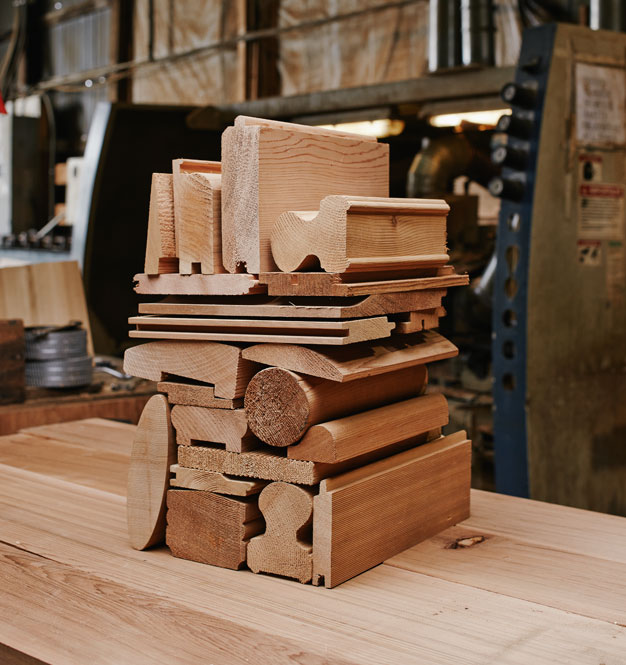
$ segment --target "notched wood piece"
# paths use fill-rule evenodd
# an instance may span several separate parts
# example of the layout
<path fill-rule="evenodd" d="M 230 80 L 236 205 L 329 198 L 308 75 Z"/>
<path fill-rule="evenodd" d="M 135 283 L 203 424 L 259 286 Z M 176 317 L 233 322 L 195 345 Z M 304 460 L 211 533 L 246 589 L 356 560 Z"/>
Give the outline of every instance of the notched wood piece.
<path fill-rule="evenodd" d="M 266 285 L 268 294 L 276 296 L 342 297 L 423 290 L 430 289 L 444 289 L 450 287 L 467 285 L 469 281 L 469 275 L 459 275 L 444 269 L 433 271 L 442 274 L 402 278 L 394 278 L 390 273 L 385 279 L 371 280 L 376 274 L 367 274 L 367 280 L 353 281 L 345 281 L 339 273 L 310 272 L 294 273 L 272 272 L 264 272 L 259 277 L 260 283 Z"/>
<path fill-rule="evenodd" d="M 441 299 L 446 293 L 446 289 L 433 289 L 428 290 L 399 293 L 380 294 L 342 298 L 314 297 L 310 298 L 257 296 L 243 296 L 236 298 L 216 298 L 211 302 L 189 298 L 172 296 L 160 303 L 139 303 L 139 313 L 166 316 L 206 316 L 276 318 L 305 318 L 333 319 L 362 318 L 404 312 L 431 310 L 441 306 Z"/>
<path fill-rule="evenodd" d="M 470 501 L 471 444 L 463 431 L 429 443 L 343 474 L 321 481 L 319 494 L 314 499 L 313 551 L 313 583 L 333 587 L 378 564 L 408 548 L 469 517 Z"/>
<path fill-rule="evenodd" d="M 226 410 L 192 406 L 184 406 L 176 405 L 172 410 L 172 423 L 176 431 L 176 438 L 178 445 L 189 445 L 200 442 L 220 443 L 225 445 L 227 450 L 234 452 L 242 452 L 252 450 L 259 446 L 259 442 L 249 429 L 244 409 Z"/>
<path fill-rule="evenodd" d="M 165 535 L 165 497 L 169 485 L 170 465 L 176 460 L 176 448 L 170 418 L 169 406 L 165 397 L 161 395 L 155 395 L 149 400 L 144 408 L 137 427 L 132 448 L 128 478 L 127 499 L 127 519 L 130 542 L 134 549 L 141 550 L 163 542 Z"/>
<path fill-rule="evenodd" d="M 368 340 L 389 337 L 395 325 L 386 317 L 333 321 L 321 321 L 309 319 L 302 321 L 289 319 L 285 320 L 251 319 L 208 319 L 176 317 L 141 316 L 129 318 L 129 323 L 136 325 L 137 329 L 129 332 L 130 338 L 185 340 L 207 340 L 231 342 L 270 342 L 288 344 L 346 345 Z"/>
<path fill-rule="evenodd" d="M 258 372 L 248 385 L 245 398 L 245 409 L 250 429 L 264 442 L 277 447 L 289 446 L 302 438 L 311 426 L 418 395 L 423 391 L 427 380 L 427 368 L 422 365 L 363 379 L 350 383 L 341 383 L 299 374 L 280 368 L 271 367 Z"/>
<path fill-rule="evenodd" d="M 179 270 L 176 249 L 172 175 L 163 173 L 152 173 L 149 215 L 144 270 L 147 275 L 157 275 L 161 273 L 175 273 Z"/>
<path fill-rule="evenodd" d="M 215 397 L 213 386 L 167 381 L 160 381 L 157 386 L 158 392 L 167 394 L 168 402 L 174 404 L 222 409 L 234 409 L 243 407 L 243 399 L 239 398 L 235 399 L 227 399 Z"/>
<path fill-rule="evenodd" d="M 248 545 L 247 564 L 252 571 L 270 573 L 296 579 L 302 583 L 310 582 L 312 575 L 312 532 L 313 494 L 312 490 L 281 482 L 275 482 L 268 485 L 259 495 L 258 503 L 266 524 L 265 532 L 251 539 Z"/>
<path fill-rule="evenodd" d="M 456 346 L 434 331 L 427 331 L 422 333 L 335 349 L 326 347 L 307 347 L 294 345 L 260 344 L 243 349 L 242 356 L 259 364 L 281 367 L 289 370 L 335 381 L 344 382 L 381 374 L 456 356 L 459 352 Z"/>
<path fill-rule="evenodd" d="M 193 490 L 171 489 L 167 492 L 167 519 L 166 542 L 173 555 L 177 557 L 236 570 L 245 564 L 248 540 L 262 530 L 263 524 L 255 497 L 238 498 L 225 496 L 211 492 Z"/>
<path fill-rule="evenodd" d="M 151 275 L 147 274 L 137 274 L 133 277 L 135 284 L 134 291 L 139 294 L 160 295 L 183 295 L 230 296 L 262 293 L 266 292 L 266 287 L 260 284 L 258 280 L 254 275 L 246 274 L 192 274 L 188 275 L 170 274 Z"/>
<path fill-rule="evenodd" d="M 410 334 L 438 327 L 439 323 L 439 319 L 445 316 L 447 311 L 442 307 L 438 307 L 430 310 L 418 311 L 412 311 L 398 317 L 394 317 L 396 324 L 395 333 L 404 334 Z"/>
<path fill-rule="evenodd" d="M 246 496 L 257 494 L 267 485 L 267 481 L 236 477 L 220 473 L 182 467 L 177 464 L 173 464 L 170 469 L 172 474 L 170 485 L 174 487 L 215 492 L 215 493 L 236 496 Z"/>
<path fill-rule="evenodd" d="M 446 399 L 440 394 L 429 394 L 380 407 L 331 421 L 314 425 L 297 445 L 289 446 L 287 453 L 289 458 L 322 462 L 331 464 L 348 460 L 371 451 L 402 441 L 408 441 L 433 429 L 445 426 L 448 422 L 448 408 Z"/>
<path fill-rule="evenodd" d="M 322 269 L 331 273 L 381 271 L 444 266 L 448 260 L 446 244 L 446 218 L 450 206 L 442 200 L 370 197 L 336 195 L 324 197 L 318 211 L 297 212 L 291 211 L 281 214 L 272 228 L 271 243 L 273 258 L 280 270 L 287 272 L 315 269 L 318 262 Z"/>
<path fill-rule="evenodd" d="M 227 399 L 232 399 L 243 396 L 248 382 L 258 368 L 253 363 L 242 358 L 240 346 L 210 342 L 184 341 L 156 341 L 139 345 L 126 350 L 124 357 L 124 371 L 129 374 L 157 382 L 165 380 L 169 375 L 185 378 L 214 385 L 214 396 Z"/>
<path fill-rule="evenodd" d="M 334 132 L 317 132 L 287 123 L 276 124 L 247 120 L 228 127 L 222 136 L 222 195 L 223 259 L 225 267 L 232 273 L 242 269 L 254 274 L 275 269 L 270 246 L 271 230 L 279 215 L 289 210 L 318 209 L 321 200 L 328 195 L 350 193 L 356 195 L 388 196 L 388 145 L 353 135 L 347 136 Z"/>
<path fill-rule="evenodd" d="M 218 162 L 178 159 L 173 161 L 173 183 L 177 249 L 179 260 L 179 273 L 184 274 L 199 272 L 205 274 L 224 273 L 221 257 L 221 164 Z"/>

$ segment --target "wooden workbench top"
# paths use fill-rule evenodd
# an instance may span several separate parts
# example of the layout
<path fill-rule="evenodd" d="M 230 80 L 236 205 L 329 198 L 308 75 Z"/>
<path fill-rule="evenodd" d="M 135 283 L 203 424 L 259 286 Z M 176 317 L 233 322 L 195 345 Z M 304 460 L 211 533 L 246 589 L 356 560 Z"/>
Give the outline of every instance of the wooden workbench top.
<path fill-rule="evenodd" d="M 165 548 L 140 553 L 127 545 L 124 490 L 132 426 L 93 420 L 49 427 L 0 438 L 0 650 L 0 662 L 78 664 L 278 664 L 318 665 L 323 663 L 384 664 L 549 664 L 622 665 L 626 662 L 626 519 L 477 491 L 472 494 L 472 518 L 332 590 L 301 585 L 291 581 L 203 565 L 172 557 Z"/>

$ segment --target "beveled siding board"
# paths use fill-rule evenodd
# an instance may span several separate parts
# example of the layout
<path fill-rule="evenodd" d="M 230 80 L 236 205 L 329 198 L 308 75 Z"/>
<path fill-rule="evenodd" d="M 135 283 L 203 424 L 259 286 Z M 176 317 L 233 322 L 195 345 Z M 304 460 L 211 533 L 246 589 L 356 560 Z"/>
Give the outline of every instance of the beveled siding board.
<path fill-rule="evenodd" d="M 222 197 L 223 259 L 225 267 L 232 273 L 244 269 L 253 274 L 275 269 L 270 246 L 271 230 L 279 215 L 289 210 L 317 209 L 321 200 L 328 195 L 350 192 L 355 195 L 374 196 L 388 196 L 389 149 L 387 145 L 354 135 L 349 137 L 337 133 L 308 131 L 285 122 L 282 127 L 262 125 L 236 119 L 234 127 L 228 127 L 222 136 Z"/>
<path fill-rule="evenodd" d="M 364 343 L 340 349 L 320 347 L 307 347 L 294 345 L 260 344 L 243 349 L 242 357 L 263 365 L 275 366 L 318 377 L 341 382 L 354 380 L 453 357 L 459 354 L 456 346 L 434 331 L 427 331 L 409 336 L 395 337 L 389 340 Z"/>
<path fill-rule="evenodd" d="M 471 445 L 464 432 L 449 436 L 321 482 L 319 493 L 314 500 L 313 553 L 313 583 L 333 587 L 378 564 L 409 547 L 467 518 L 470 507 Z"/>
<path fill-rule="evenodd" d="M 333 319 L 362 318 L 402 312 L 429 310 L 440 306 L 442 297 L 446 294 L 445 288 L 420 291 L 359 296 L 349 298 L 299 298 L 256 296 L 243 296 L 225 303 L 224 298 L 217 302 L 184 301 L 173 297 L 157 303 L 139 303 L 139 314 L 145 314 L 167 316 L 201 316 L 279 318 L 306 318 Z"/>

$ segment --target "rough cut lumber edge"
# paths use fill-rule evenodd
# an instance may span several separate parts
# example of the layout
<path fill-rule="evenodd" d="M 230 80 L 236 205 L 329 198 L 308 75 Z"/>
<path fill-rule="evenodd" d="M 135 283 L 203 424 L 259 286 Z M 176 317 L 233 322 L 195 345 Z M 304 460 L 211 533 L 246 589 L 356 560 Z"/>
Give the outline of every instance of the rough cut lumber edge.
<path fill-rule="evenodd" d="M 239 569 L 245 564 L 248 539 L 262 531 L 263 523 L 257 504 L 256 497 L 232 497 L 210 492 L 181 489 L 170 489 L 167 493 L 167 518 L 166 543 L 174 556 L 181 558 L 232 569 Z"/>
<path fill-rule="evenodd" d="M 322 269 L 331 273 L 409 269 L 443 266 L 449 259 L 446 249 L 446 217 L 450 207 L 443 200 L 370 197 L 333 195 L 323 198 L 318 211 L 289 211 L 280 215 L 272 228 L 271 245 L 273 258 L 280 270 L 290 272 L 315 268 L 317 258 Z"/>
<path fill-rule="evenodd" d="M 220 473 L 182 467 L 174 463 L 170 468 L 172 475 L 170 485 L 174 487 L 206 491 L 235 496 L 247 496 L 258 493 L 267 485 L 267 481 L 234 477 Z"/>
<path fill-rule="evenodd" d="M 357 135 L 343 136 L 338 132 L 316 131 L 287 123 L 274 124 L 247 118 L 224 130 L 222 137 L 222 241 L 223 263 L 226 269 L 233 273 L 245 270 L 253 275 L 275 269 L 270 246 L 271 228 L 280 214 L 298 205 L 317 208 L 323 196 L 350 191 L 357 195 L 373 194 L 380 196 L 388 196 L 389 149 L 386 145 L 368 137 L 366 141 Z"/>
<path fill-rule="evenodd" d="M 446 310 L 442 307 L 438 307 L 430 310 L 416 311 L 410 312 L 396 320 L 396 324 L 395 333 L 404 334 L 410 334 L 435 328 L 439 325 L 439 319 L 446 315 Z"/>
<path fill-rule="evenodd" d="M 129 322 L 137 325 L 138 329 L 129 331 L 129 338 L 200 341 L 256 343 L 303 344 L 332 345 L 341 346 L 371 340 L 389 337 L 396 324 L 385 317 L 378 317 L 331 322 L 336 326 L 321 326 L 316 335 L 297 330 L 296 323 L 304 323 L 309 330 L 315 327 L 315 321 L 298 322 L 292 319 L 282 322 L 266 322 L 266 328 L 284 323 L 285 334 L 280 334 L 281 328 L 275 333 L 268 329 L 263 333 L 263 321 L 258 322 L 260 329 L 255 332 L 252 321 L 238 320 L 245 325 L 234 326 L 227 332 L 210 332 L 211 325 L 227 327 L 227 323 L 216 319 L 208 321 L 207 331 L 179 330 L 177 324 L 183 328 L 193 328 L 195 325 L 187 325 L 184 321 L 178 322 L 173 319 L 151 322 L 152 317 L 130 317 Z M 189 320 L 198 327 L 204 323 L 200 320 Z"/>
<path fill-rule="evenodd" d="M 242 453 L 229 452 L 220 447 L 202 446 L 179 446 L 178 451 L 178 464 L 182 467 L 211 471 L 236 476 L 306 485 L 315 485 L 322 479 L 394 454 L 420 443 L 425 443 L 440 436 L 442 430 L 436 429 L 414 439 L 382 448 L 338 464 L 327 464 L 296 460 L 277 455 L 273 451 L 261 449 Z"/>
<path fill-rule="evenodd" d="M 469 284 L 469 276 L 452 273 L 446 273 L 427 277 L 389 278 L 372 281 L 358 281 L 348 282 L 342 280 L 342 274 L 318 272 L 304 273 L 262 272 L 259 277 L 259 282 L 267 287 L 268 294 L 274 296 L 311 297 L 341 297 L 356 296 L 435 289 L 442 289 L 455 286 L 463 286 Z"/>
<path fill-rule="evenodd" d="M 166 494 L 170 478 L 170 467 L 176 458 L 176 449 L 170 417 L 169 406 L 165 397 L 161 395 L 155 395 L 148 401 L 139 420 L 132 448 L 128 478 L 127 501 L 127 519 L 130 542 L 133 549 L 142 550 L 162 542 L 165 537 L 165 508 Z"/>
<path fill-rule="evenodd" d="M 247 386 L 245 398 L 245 410 L 250 429 L 262 441 L 270 445 L 280 447 L 290 446 L 300 440 L 311 426 L 416 396 L 422 393 L 427 383 L 427 368 L 422 365 L 363 379 L 350 383 L 341 383 L 299 374 L 281 368 L 271 367 L 256 373 Z"/>
<path fill-rule="evenodd" d="M 429 394 L 398 402 L 313 426 L 305 435 L 300 443 L 287 449 L 289 459 L 306 460 L 331 464 L 344 461 L 395 443 L 411 439 L 430 430 L 445 426 L 448 422 L 448 406 L 445 397 L 440 394 Z"/>
<path fill-rule="evenodd" d="M 357 139 L 362 141 L 377 142 L 377 138 L 372 136 L 342 131 L 316 126 L 299 124 L 261 118 L 240 115 L 236 117 L 234 123 L 235 127 L 250 126 L 260 126 L 291 131 L 297 131 L 309 134 L 332 137 L 339 137 Z"/>
<path fill-rule="evenodd" d="M 221 273 L 225 272 L 221 260 L 221 163 L 208 161 L 177 159 L 172 162 L 173 178 L 174 208 L 176 231 L 176 246 L 179 259 L 179 272 L 186 275 L 198 271 L 193 269 L 199 266 L 199 272 L 206 274 Z"/>
<path fill-rule="evenodd" d="M 168 274 L 155 275 L 137 274 L 133 277 L 135 284 L 135 293 L 149 295 L 206 295 L 211 296 L 222 295 L 229 296 L 265 293 L 266 289 L 253 275 L 243 274 L 215 274 L 211 275 L 195 274 L 190 275 Z"/>
<path fill-rule="evenodd" d="M 242 350 L 242 357 L 260 364 L 281 367 L 289 370 L 339 382 L 350 381 L 457 356 L 458 348 L 435 331 L 427 331 L 416 335 L 375 342 L 364 343 L 346 348 L 317 348 L 294 345 L 264 344 L 254 345 Z"/>
<path fill-rule="evenodd" d="M 215 397 L 213 386 L 182 383 L 167 381 L 160 381 L 157 386 L 158 392 L 167 394 L 168 402 L 174 404 L 222 409 L 234 409 L 243 407 L 244 400 L 240 398 L 234 399 L 227 399 Z"/>
<path fill-rule="evenodd" d="M 334 587 L 408 548 L 469 517 L 471 462 L 471 443 L 462 431 L 321 482 L 319 493 L 314 500 L 313 551 L 313 584 Z"/>
<path fill-rule="evenodd" d="M 265 487 L 259 496 L 258 504 L 266 523 L 266 528 L 264 533 L 251 539 L 248 544 L 247 557 L 247 565 L 254 573 L 265 572 L 296 579 L 302 583 L 310 583 L 312 576 L 312 535 L 311 530 L 313 511 L 313 491 L 291 484 L 280 482 L 274 482 Z"/>
<path fill-rule="evenodd" d="M 226 450 L 239 453 L 252 450 L 258 447 L 259 443 L 249 429 L 244 409 L 229 410 L 215 409 L 193 406 L 183 406 L 177 405 L 172 408 L 172 424 L 176 431 L 176 439 L 179 446 L 188 446 L 196 442 L 220 443 L 226 445 Z"/>
<path fill-rule="evenodd" d="M 147 275 L 157 275 L 161 273 L 175 273 L 179 270 L 176 249 L 172 174 L 153 173 L 152 177 L 144 271 Z"/>
<path fill-rule="evenodd" d="M 156 303 L 139 303 L 139 314 L 169 316 L 207 316 L 275 318 L 324 318 L 333 319 L 362 318 L 406 312 L 430 310 L 440 307 L 442 298 L 446 295 L 446 289 L 432 289 L 430 290 L 360 296 L 359 301 L 345 304 L 339 298 L 333 303 L 321 305 L 315 301 L 311 304 L 300 302 L 293 303 L 290 298 L 264 297 L 265 302 L 252 302 L 241 299 L 236 303 L 186 302 L 179 302 L 169 299 Z M 252 300 L 258 299 L 258 296 L 251 296 Z"/>
<path fill-rule="evenodd" d="M 214 395 L 221 398 L 232 399 L 243 396 L 248 382 L 258 368 L 252 362 L 242 359 L 241 350 L 238 346 L 213 342 L 179 341 L 156 341 L 136 346 L 126 350 L 124 357 L 124 371 L 129 374 L 157 382 L 165 380 L 168 375 L 178 376 L 214 385 Z"/>

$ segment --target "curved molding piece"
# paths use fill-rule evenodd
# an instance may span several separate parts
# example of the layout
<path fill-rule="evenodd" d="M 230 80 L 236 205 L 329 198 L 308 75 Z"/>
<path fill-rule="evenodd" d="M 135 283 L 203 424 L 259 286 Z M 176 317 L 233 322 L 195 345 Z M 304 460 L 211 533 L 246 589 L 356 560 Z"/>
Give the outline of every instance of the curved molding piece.
<path fill-rule="evenodd" d="M 378 271 L 443 266 L 448 262 L 446 243 L 446 220 L 449 207 L 443 200 L 366 197 L 334 195 L 322 199 L 319 211 L 288 211 L 279 216 L 272 230 L 271 243 L 273 258 L 281 271 L 290 272 L 314 269 L 318 261 L 323 270 L 334 273 Z"/>

